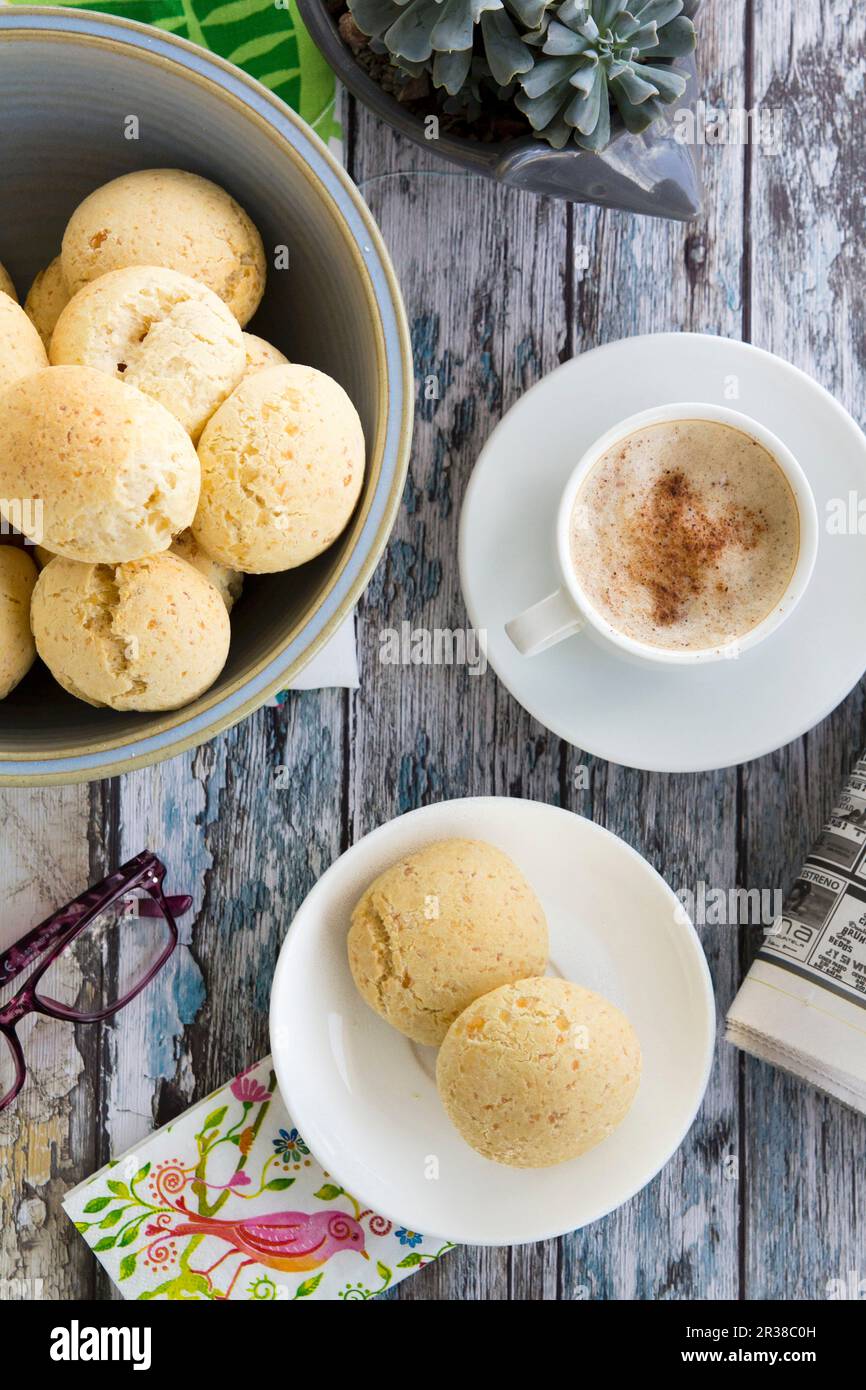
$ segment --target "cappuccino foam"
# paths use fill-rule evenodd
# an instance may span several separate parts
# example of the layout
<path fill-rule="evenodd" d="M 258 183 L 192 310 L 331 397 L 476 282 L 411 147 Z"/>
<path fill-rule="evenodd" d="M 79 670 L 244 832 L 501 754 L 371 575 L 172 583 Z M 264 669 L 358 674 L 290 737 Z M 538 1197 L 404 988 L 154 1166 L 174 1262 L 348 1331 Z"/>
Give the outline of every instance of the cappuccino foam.
<path fill-rule="evenodd" d="M 799 514 L 795 495 L 775 457 L 758 441 L 733 426 L 710 420 L 684 420 L 646 426 L 611 447 L 594 466 L 578 492 L 571 519 L 570 552 L 575 575 L 595 609 L 620 633 L 645 644 L 677 650 L 702 650 L 736 642 L 764 620 L 782 599 L 797 564 L 800 542 Z"/>

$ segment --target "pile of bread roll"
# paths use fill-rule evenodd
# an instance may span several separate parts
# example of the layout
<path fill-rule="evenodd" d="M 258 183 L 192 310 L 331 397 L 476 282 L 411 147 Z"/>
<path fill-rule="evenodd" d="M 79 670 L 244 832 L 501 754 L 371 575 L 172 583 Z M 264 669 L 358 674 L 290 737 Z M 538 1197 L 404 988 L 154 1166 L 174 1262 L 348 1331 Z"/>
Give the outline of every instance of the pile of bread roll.
<path fill-rule="evenodd" d="M 544 912 L 530 884 L 510 858 L 492 844 L 468 840 L 442 840 L 410 854 L 379 875 L 354 907 L 347 941 L 349 965 L 357 989 L 371 1009 L 414 1042 L 439 1047 L 436 1070 L 437 1088 L 446 1112 L 466 1142 L 485 1158 L 514 1167 L 546 1167 L 573 1159 L 606 1139 L 627 1115 L 638 1089 L 641 1071 L 640 1043 L 628 1018 L 602 995 L 567 980 L 548 976 L 548 931 Z"/>
<path fill-rule="evenodd" d="M 127 174 L 90 193 L 69 219 L 59 255 L 37 276 L 21 308 L 10 276 L 0 267 L 0 514 L 29 544 L 0 547 L 0 699 L 18 684 L 39 654 L 63 689 L 91 705 L 138 711 L 178 709 L 203 694 L 219 676 L 229 653 L 230 612 L 246 574 L 273 573 L 304 564 L 327 549 L 347 526 L 362 488 L 366 449 L 359 416 L 341 385 L 312 367 L 290 363 L 272 344 L 243 331 L 265 293 L 266 259 L 261 236 L 245 211 L 220 186 L 186 171 L 158 169 Z"/>

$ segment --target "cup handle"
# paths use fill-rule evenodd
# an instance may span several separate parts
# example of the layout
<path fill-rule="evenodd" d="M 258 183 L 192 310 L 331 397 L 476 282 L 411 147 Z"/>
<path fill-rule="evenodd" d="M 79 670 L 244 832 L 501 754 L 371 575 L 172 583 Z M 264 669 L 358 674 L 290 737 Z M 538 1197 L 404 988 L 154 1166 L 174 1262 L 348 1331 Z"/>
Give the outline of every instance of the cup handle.
<path fill-rule="evenodd" d="M 525 656 L 533 656 L 557 644 L 566 638 L 580 631 L 585 625 L 585 619 L 580 616 L 568 594 L 561 588 L 556 591 L 505 624 L 506 633 L 519 652 Z"/>

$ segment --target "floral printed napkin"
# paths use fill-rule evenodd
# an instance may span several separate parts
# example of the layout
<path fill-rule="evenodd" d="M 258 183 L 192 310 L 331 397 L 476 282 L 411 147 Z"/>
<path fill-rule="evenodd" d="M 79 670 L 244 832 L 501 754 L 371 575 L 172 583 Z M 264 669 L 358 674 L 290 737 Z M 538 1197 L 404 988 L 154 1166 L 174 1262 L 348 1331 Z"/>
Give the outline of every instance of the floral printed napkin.
<path fill-rule="evenodd" d="M 294 1127 L 277 1091 L 271 1059 L 267 1057 L 68 1194 L 63 1207 L 126 1299 L 295 1301 L 303 1299 L 366 1300 L 384 1292 L 453 1248 L 451 1243 L 402 1228 L 366 1209 L 321 1168 Z"/>

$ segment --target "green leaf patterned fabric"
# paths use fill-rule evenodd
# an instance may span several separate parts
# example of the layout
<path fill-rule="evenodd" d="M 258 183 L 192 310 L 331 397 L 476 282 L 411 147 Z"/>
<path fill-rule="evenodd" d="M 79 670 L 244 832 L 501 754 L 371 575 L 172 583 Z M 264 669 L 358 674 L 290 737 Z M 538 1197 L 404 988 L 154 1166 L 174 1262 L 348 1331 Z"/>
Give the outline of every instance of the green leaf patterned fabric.
<path fill-rule="evenodd" d="M 298 14 L 296 0 L 194 0 L 111 0 L 88 3 L 84 0 L 35 0 L 35 3 L 50 3 L 115 15 L 151 25 L 199 44 L 242 68 L 299 113 L 326 143 L 340 139 L 340 130 L 335 111 L 335 77 L 310 38 Z"/>

